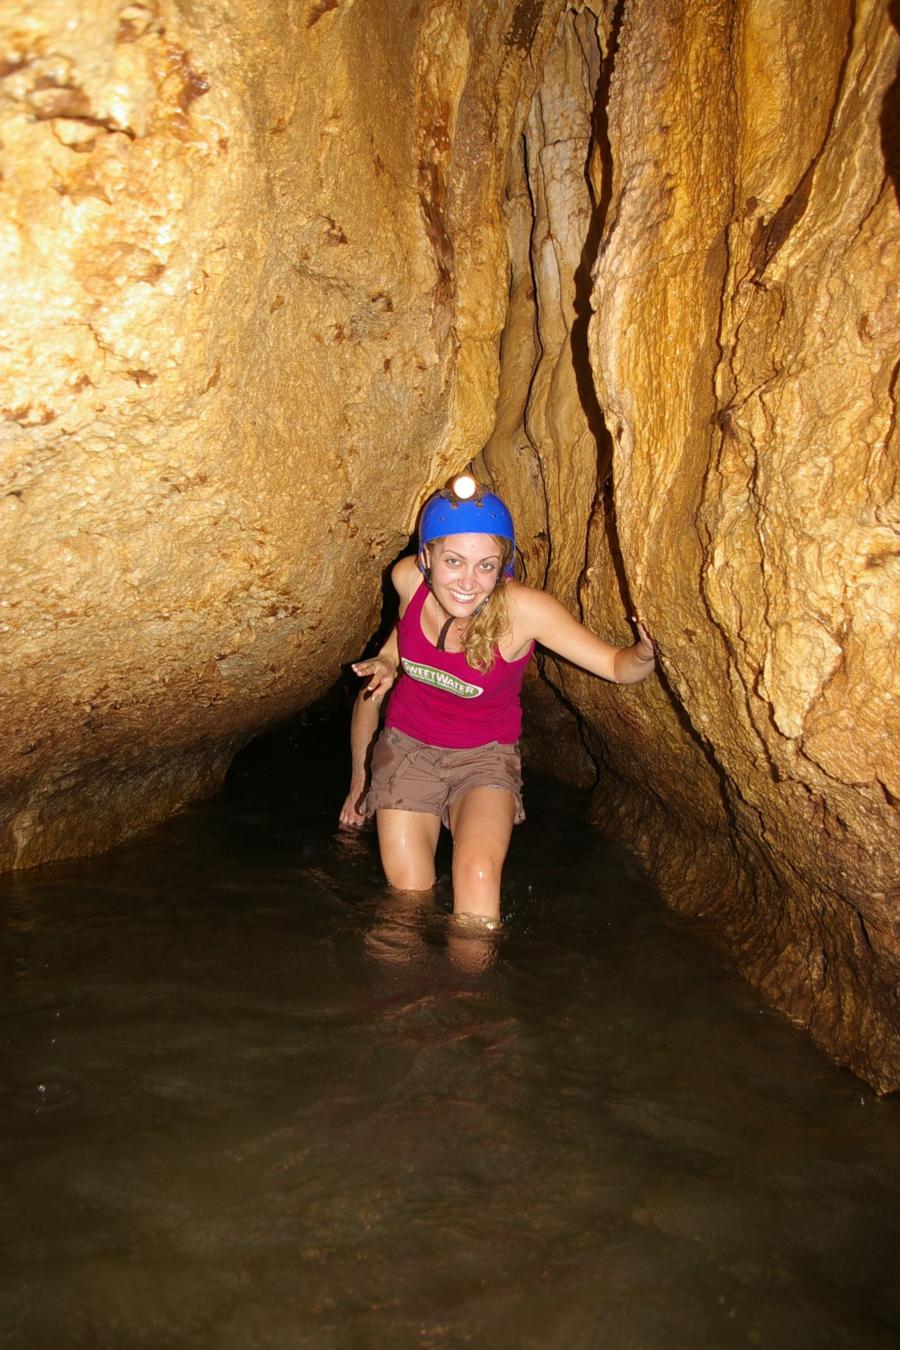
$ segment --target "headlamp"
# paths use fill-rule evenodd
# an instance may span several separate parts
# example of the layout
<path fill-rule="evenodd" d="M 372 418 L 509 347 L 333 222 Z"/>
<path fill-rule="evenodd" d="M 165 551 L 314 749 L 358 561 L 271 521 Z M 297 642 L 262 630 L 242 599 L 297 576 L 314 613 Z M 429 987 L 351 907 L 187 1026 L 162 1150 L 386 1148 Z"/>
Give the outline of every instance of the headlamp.
<path fill-rule="evenodd" d="M 451 490 L 457 498 L 464 501 L 472 498 L 475 494 L 478 486 L 475 479 L 470 474 L 463 474 L 456 477 L 451 484 Z"/>

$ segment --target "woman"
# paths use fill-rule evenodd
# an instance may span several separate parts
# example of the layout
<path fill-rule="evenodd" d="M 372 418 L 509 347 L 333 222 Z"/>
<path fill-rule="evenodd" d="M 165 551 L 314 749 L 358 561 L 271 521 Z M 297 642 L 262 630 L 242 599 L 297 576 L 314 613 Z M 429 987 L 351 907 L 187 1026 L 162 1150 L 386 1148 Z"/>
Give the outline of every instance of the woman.
<path fill-rule="evenodd" d="M 521 728 L 520 688 L 536 643 L 587 671 L 618 683 L 635 683 L 648 677 L 655 665 L 652 640 L 638 623 L 638 641 L 624 649 L 608 644 L 573 618 L 553 596 L 514 580 L 515 539 L 512 519 L 503 501 L 465 476 L 427 501 L 421 517 L 418 557 L 400 559 L 391 574 L 399 599 L 399 622 L 377 657 L 353 665 L 354 672 L 370 678 L 355 704 L 351 729 L 352 781 L 341 815 L 342 825 L 356 826 L 375 813 L 382 863 L 389 883 L 404 890 L 427 891 L 435 882 L 434 856 L 442 822 L 453 837 L 453 912 L 491 923 L 499 920 L 501 876 L 513 825 L 523 819 L 518 741 Z M 395 683 L 383 731 L 372 752 L 370 787 L 365 795 L 366 758 L 377 727 L 380 702 Z"/>

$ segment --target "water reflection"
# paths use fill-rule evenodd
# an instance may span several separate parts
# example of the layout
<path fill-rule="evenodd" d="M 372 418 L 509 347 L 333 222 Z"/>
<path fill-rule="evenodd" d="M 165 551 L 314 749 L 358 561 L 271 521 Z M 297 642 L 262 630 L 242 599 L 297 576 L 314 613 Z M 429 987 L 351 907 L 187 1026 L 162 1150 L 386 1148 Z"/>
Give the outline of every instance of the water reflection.
<path fill-rule="evenodd" d="M 401 897 L 382 886 L 372 838 L 334 834 L 340 782 L 310 803 L 294 788 L 313 753 L 301 744 L 283 753 L 290 773 L 246 771 L 227 799 L 196 809 L 107 857 L 2 879 L 7 990 L 3 1034 L 8 1063 L 0 1123 L 4 1174 L 1 1344 L 26 1350 L 63 1347 L 279 1347 L 459 1346 L 668 1350 L 672 1347 L 888 1347 L 900 1328 L 895 1262 L 900 1235 L 898 1102 L 877 1100 L 766 1009 L 683 928 L 664 914 L 625 856 L 602 846 L 579 822 L 576 797 L 553 786 L 533 787 L 508 867 L 506 925 L 490 935 L 463 930 L 451 920 L 447 857 L 434 897 Z"/>

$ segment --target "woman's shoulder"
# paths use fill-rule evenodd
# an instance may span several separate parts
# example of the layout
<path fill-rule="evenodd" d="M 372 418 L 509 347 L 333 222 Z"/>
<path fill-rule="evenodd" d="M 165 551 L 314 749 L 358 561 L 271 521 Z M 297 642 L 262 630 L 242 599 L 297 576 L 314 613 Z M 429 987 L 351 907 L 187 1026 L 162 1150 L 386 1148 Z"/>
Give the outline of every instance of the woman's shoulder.
<path fill-rule="evenodd" d="M 525 584 L 511 578 L 506 584 L 507 588 L 508 603 L 511 614 L 517 617 L 525 617 L 540 612 L 548 598 L 547 593 L 539 589 Z"/>
<path fill-rule="evenodd" d="M 424 578 L 418 566 L 417 559 L 411 556 L 402 557 L 393 567 L 391 574 L 392 582 L 400 600 L 402 610 L 406 607 L 420 585 L 424 584 Z"/>
<path fill-rule="evenodd" d="M 542 592 L 511 578 L 505 583 L 507 611 L 509 618 L 511 647 L 518 656 L 523 652 L 534 638 L 536 625 L 535 614 L 535 599 L 541 596 Z"/>
<path fill-rule="evenodd" d="M 532 587 L 511 579 L 508 585 L 508 599 L 510 615 L 516 632 L 517 641 L 532 640 L 543 640 L 542 635 L 553 624 L 572 617 L 553 595 L 536 587 Z"/>

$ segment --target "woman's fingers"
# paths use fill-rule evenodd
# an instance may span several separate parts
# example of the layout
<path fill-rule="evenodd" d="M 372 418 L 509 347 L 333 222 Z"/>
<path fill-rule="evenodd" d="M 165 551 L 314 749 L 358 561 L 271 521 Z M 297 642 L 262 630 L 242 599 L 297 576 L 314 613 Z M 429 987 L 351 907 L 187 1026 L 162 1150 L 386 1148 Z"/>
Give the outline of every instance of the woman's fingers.
<path fill-rule="evenodd" d="M 379 658 L 373 658 L 367 660 L 351 664 L 351 668 L 357 675 L 361 676 L 372 675 L 373 673 L 384 672 L 386 669 L 386 664 Z"/>
<path fill-rule="evenodd" d="M 656 650 L 654 642 L 644 625 L 637 616 L 632 615 L 631 620 L 637 633 L 637 639 L 634 645 L 633 649 L 640 660 L 648 663 L 656 660 Z"/>
<path fill-rule="evenodd" d="M 360 794 L 351 793 L 345 800 L 339 815 L 340 826 L 346 828 L 360 828 L 365 822 L 365 817 L 357 808 Z"/>
<path fill-rule="evenodd" d="M 351 664 L 351 669 L 362 678 L 370 677 L 366 692 L 368 696 L 385 693 L 391 688 L 396 673 L 383 658 L 378 657 Z"/>
<path fill-rule="evenodd" d="M 372 696 L 379 681 L 374 677 L 377 673 L 375 660 L 368 660 L 351 664 L 351 668 L 356 674 L 362 678 L 369 677 L 369 682 L 365 690 L 367 697 Z"/>

